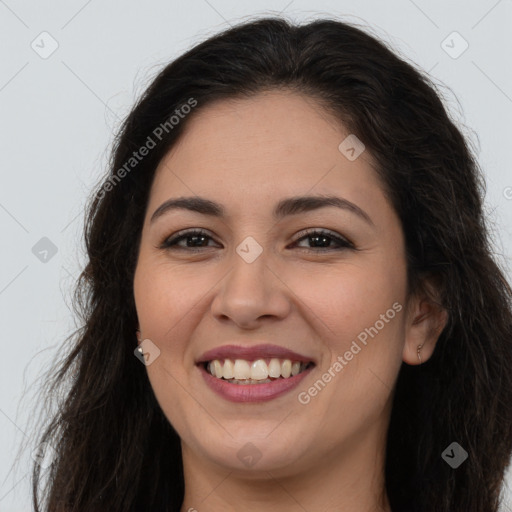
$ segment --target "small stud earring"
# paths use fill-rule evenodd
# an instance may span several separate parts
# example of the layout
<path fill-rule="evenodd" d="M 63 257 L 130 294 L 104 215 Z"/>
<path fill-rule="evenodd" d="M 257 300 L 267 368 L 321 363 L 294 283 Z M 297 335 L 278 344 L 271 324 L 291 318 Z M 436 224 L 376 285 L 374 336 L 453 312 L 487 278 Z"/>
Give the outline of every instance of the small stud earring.
<path fill-rule="evenodd" d="M 422 344 L 417 347 L 417 353 L 420 364 L 420 365 L 422 364 L 420 352 L 421 352 L 421 348 L 423 347 L 423 344 Z"/>

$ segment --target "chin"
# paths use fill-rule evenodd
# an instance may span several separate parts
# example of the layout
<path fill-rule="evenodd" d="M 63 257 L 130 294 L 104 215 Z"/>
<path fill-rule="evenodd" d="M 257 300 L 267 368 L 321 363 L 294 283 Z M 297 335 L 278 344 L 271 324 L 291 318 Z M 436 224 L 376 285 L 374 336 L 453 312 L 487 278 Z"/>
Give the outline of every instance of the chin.
<path fill-rule="evenodd" d="M 228 434 L 222 439 L 207 439 L 202 435 L 200 442 L 197 442 L 195 452 L 200 451 L 199 457 L 203 460 L 208 460 L 212 463 L 229 471 L 233 471 L 255 477 L 264 475 L 268 478 L 268 472 L 278 472 L 282 475 L 297 473 L 297 463 L 304 455 L 305 447 L 300 437 L 295 441 L 289 440 L 285 443 L 277 436 L 271 438 L 247 434 L 245 435 L 231 438 Z M 296 450 L 300 446 L 300 451 Z"/>

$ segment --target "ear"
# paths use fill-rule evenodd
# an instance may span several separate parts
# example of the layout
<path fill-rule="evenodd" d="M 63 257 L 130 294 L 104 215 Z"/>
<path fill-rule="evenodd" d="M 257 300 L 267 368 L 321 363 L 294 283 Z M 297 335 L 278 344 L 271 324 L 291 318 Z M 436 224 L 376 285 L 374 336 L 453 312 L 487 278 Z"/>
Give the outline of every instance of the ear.
<path fill-rule="evenodd" d="M 403 361 L 410 365 L 418 365 L 427 361 L 432 355 L 440 335 L 448 321 L 448 312 L 442 307 L 437 299 L 438 295 L 438 291 L 431 282 L 425 282 L 424 285 L 426 291 L 411 298 L 407 308 L 405 344 L 403 350 Z"/>

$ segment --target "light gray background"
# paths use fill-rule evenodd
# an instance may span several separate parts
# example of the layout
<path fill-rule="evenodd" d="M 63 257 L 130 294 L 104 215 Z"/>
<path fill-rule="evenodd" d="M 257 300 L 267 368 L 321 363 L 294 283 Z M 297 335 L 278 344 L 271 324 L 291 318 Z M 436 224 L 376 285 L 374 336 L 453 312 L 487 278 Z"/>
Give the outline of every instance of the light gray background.
<path fill-rule="evenodd" d="M 0 315 L 4 358 L 0 358 L 0 512 L 31 511 L 28 482 L 30 448 L 23 453 L 18 466 L 10 470 L 21 443 L 36 443 L 29 427 L 34 415 L 36 380 L 75 325 L 69 305 L 72 287 L 83 262 L 81 234 L 84 202 L 92 185 L 105 170 L 112 135 L 140 93 L 163 64 L 206 37 L 238 21 L 257 15 L 280 13 L 297 20 L 336 16 L 347 21 L 371 25 L 376 34 L 445 85 L 444 95 L 454 118 L 465 126 L 464 131 L 476 145 L 488 186 L 486 205 L 494 227 L 496 251 L 509 276 L 512 245 L 512 175 L 510 168 L 512 93 L 512 0 L 451 1 L 439 0 L 348 1 L 310 0 L 254 0 L 247 2 L 224 0 L 155 1 L 151 2 L 82 0 L 37 2 L 33 1 L 0 0 L 0 146 L 0 220 L 2 246 L 0 273 Z M 449 55 L 441 44 L 455 30 L 470 46 L 457 59 Z M 58 250 L 43 263 L 31 250 L 42 237 L 48 237 Z M 49 36 L 39 36 L 45 30 L 58 42 L 58 49 L 45 60 L 31 47 L 32 41 L 40 53 L 51 49 Z M 453 35 L 447 41 L 453 55 L 459 53 L 465 43 Z"/>

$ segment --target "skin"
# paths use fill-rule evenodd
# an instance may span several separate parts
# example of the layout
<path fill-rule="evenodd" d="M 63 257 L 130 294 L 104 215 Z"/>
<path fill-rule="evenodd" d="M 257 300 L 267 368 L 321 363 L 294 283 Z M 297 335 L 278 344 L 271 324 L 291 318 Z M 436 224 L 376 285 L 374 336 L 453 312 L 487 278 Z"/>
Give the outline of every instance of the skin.
<path fill-rule="evenodd" d="M 312 99 L 292 92 L 271 91 L 247 99 L 218 101 L 193 114 L 181 139 L 159 164 L 150 194 L 134 281 L 134 294 L 142 339 L 149 339 L 160 349 L 160 356 L 145 368 L 162 411 L 181 437 L 186 491 L 182 511 L 340 511 L 355 512 L 390 511 L 384 487 L 384 451 L 395 382 L 402 362 L 418 364 L 417 347 L 421 346 L 421 362 L 429 360 L 447 316 L 424 297 L 407 296 L 405 250 L 401 223 L 385 195 L 368 150 L 351 162 L 337 148 L 349 133 Z M 232 403 L 214 393 L 205 383 L 194 362 L 208 349 L 231 343 L 246 345 L 273 343 L 312 357 L 318 364 L 297 388 L 273 400 L 257 403 Z M 371 224 L 349 210 L 327 207 L 274 220 L 271 212 L 279 199 L 305 195 L 336 195 L 357 204 L 371 218 Z M 346 353 L 359 334 L 377 322 L 395 302 L 403 307 L 336 375 L 307 405 L 299 402 L 298 393 L 306 391 Z M 184 210 L 169 211 L 150 224 L 150 216 L 166 199 L 198 195 L 222 204 L 227 214 L 222 219 Z M 160 248 L 162 242 L 178 231 L 190 228 L 203 228 L 209 235 L 202 246 L 187 249 L 187 240 L 180 241 L 181 250 Z M 337 248 L 332 238 L 327 251 L 300 232 L 307 228 L 323 228 L 349 240 L 357 249 Z M 249 235 L 264 249 L 254 262 L 248 263 L 234 250 Z M 262 457 L 250 468 L 237 457 L 238 451 L 250 441 Z"/>

